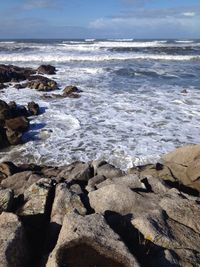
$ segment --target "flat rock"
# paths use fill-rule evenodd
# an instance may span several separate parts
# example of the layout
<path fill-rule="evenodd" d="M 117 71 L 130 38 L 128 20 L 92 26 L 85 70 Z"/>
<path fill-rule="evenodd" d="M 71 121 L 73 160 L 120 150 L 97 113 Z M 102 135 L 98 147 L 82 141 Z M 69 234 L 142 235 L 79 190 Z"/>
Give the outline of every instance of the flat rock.
<path fill-rule="evenodd" d="M 110 267 L 138 267 L 139 265 L 134 257 L 130 253 L 124 244 L 116 233 L 106 224 L 105 220 L 102 215 L 96 214 L 90 215 L 83 217 L 74 213 L 67 216 L 65 216 L 62 228 L 56 246 L 50 255 L 46 267 L 56 267 L 65 265 L 69 267 L 97 266 L 99 267 L 103 266 Z"/>
<path fill-rule="evenodd" d="M 29 254 L 27 250 L 28 248 L 27 242 L 23 226 L 22 225 L 17 216 L 11 213 L 7 213 L 3 212 L 0 216 L 0 260 L 0 267 L 26 267 L 29 258 Z"/>

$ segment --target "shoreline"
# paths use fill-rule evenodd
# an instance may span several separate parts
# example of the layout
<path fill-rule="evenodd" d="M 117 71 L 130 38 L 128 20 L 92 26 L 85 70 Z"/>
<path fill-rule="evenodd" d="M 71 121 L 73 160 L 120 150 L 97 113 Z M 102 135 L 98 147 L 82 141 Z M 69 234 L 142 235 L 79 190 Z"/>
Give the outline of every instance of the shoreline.
<path fill-rule="evenodd" d="M 192 145 L 179 148 L 163 156 L 163 164 L 159 163 L 132 168 L 126 173 L 104 161 L 94 161 L 87 163 L 75 162 L 67 166 L 57 167 L 38 166 L 33 164 L 22 164 L 17 166 L 10 162 L 0 163 L 0 239 L 2 243 L 0 254 L 3 266 L 14 267 L 56 267 L 66 265 L 70 267 L 81 266 L 139 267 L 182 266 L 198 266 L 200 249 L 198 240 L 200 227 L 199 221 L 200 215 L 199 199 L 200 183 L 198 176 L 200 172 L 199 160 L 200 156 L 200 145 Z"/>

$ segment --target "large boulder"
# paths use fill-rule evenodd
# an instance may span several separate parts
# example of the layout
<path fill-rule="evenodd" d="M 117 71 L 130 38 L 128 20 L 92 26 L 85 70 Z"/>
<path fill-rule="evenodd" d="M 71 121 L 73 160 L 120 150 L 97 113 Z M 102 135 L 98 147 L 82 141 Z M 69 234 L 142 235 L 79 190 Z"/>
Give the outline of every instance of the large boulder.
<path fill-rule="evenodd" d="M 22 225 L 17 216 L 11 213 L 5 213 L 3 212 L 0 216 L 0 267 L 26 267 L 28 263 L 29 258 L 28 247 L 27 241 L 24 229 Z"/>
<path fill-rule="evenodd" d="M 162 158 L 165 166 L 167 166 L 170 170 L 175 179 L 181 183 L 186 186 L 191 187 L 200 191 L 200 145 L 189 145 L 187 146 L 181 147 L 163 156 Z"/>
<path fill-rule="evenodd" d="M 39 74 L 43 74 L 52 75 L 56 73 L 56 68 L 54 66 L 50 65 L 40 65 L 37 70 L 37 71 Z"/>
<path fill-rule="evenodd" d="M 6 82 L 10 82 L 12 81 L 16 82 L 26 80 L 30 75 L 35 73 L 35 71 L 33 69 L 29 68 L 23 68 L 11 65 L 5 65 L 1 64 L 0 67 L 0 83 Z"/>
<path fill-rule="evenodd" d="M 62 96 L 65 97 L 77 98 L 79 97 L 78 93 L 83 92 L 75 86 L 71 85 L 69 86 L 67 86 L 64 88 Z"/>
<path fill-rule="evenodd" d="M 32 89 L 35 89 L 39 91 L 49 91 L 53 90 L 58 89 L 58 86 L 56 82 L 55 81 L 43 76 L 37 75 L 33 76 L 31 76 L 28 78 L 29 82 L 25 85 L 28 87 Z"/>
<path fill-rule="evenodd" d="M 42 178 L 38 175 L 34 174 L 30 171 L 23 171 L 25 172 L 20 172 L 10 176 L 5 179 L 1 182 L 1 186 L 4 188 L 9 188 L 13 190 L 16 196 L 24 193 L 24 191 L 34 183 L 38 181 L 38 180 Z"/>
<path fill-rule="evenodd" d="M 5 178 L 14 174 L 20 171 L 19 170 L 19 169 L 13 162 L 7 161 L 0 163 L 0 172 L 4 177 Z"/>
<path fill-rule="evenodd" d="M 22 133 L 18 131 L 15 131 L 9 128 L 7 128 L 6 131 L 6 137 L 8 141 L 9 144 L 12 145 L 17 145 L 21 143 L 22 141 Z"/>
<path fill-rule="evenodd" d="M 96 214 L 83 217 L 74 213 L 72 213 L 64 218 L 63 225 L 56 246 L 50 255 L 46 267 L 52 267 L 65 266 L 72 267 L 74 266 L 79 267 L 87 266 L 126 267 L 138 267 L 139 265 L 134 257 L 130 253 L 120 238 L 107 224 L 103 216 Z"/>
<path fill-rule="evenodd" d="M 20 116 L 22 117 L 18 117 L 11 119 L 9 119 L 5 121 L 5 128 L 12 130 L 12 131 L 23 132 L 27 131 L 27 130 L 29 127 L 29 121 L 26 117 Z"/>

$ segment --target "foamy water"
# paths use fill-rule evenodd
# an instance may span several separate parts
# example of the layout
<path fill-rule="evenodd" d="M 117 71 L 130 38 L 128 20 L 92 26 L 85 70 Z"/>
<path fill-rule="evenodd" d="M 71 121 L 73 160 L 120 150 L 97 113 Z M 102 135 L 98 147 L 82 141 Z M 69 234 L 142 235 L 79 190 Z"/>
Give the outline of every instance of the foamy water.
<path fill-rule="evenodd" d="M 42 92 L 38 92 L 27 88 L 18 90 L 11 87 L 1 92 L 1 99 L 8 101 L 14 100 L 20 104 L 25 104 L 29 101 L 37 101 L 41 107 L 42 114 L 32 118 L 30 131 L 24 135 L 24 144 L 1 152 L 1 160 L 13 160 L 17 162 L 32 162 L 40 164 L 61 165 L 77 160 L 105 159 L 117 166 L 126 169 L 134 165 L 155 162 L 161 154 L 169 151 L 180 145 L 191 143 L 199 143 L 200 113 L 200 86 L 199 80 L 200 40 L 177 40 L 173 41 L 163 40 L 140 41 L 128 39 L 120 40 L 74 40 L 40 41 L 0 42 L 0 63 L 34 67 L 44 63 L 56 65 L 57 74 L 52 76 L 58 83 L 61 89 L 58 93 L 67 85 L 74 84 L 84 91 L 79 99 L 45 99 Z M 181 93 L 184 88 L 189 93 Z"/>

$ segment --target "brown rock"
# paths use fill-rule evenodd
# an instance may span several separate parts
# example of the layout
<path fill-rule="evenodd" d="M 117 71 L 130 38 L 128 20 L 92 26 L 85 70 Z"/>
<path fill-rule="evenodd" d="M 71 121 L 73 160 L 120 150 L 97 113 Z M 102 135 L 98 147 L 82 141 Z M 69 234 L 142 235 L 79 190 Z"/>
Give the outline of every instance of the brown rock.
<path fill-rule="evenodd" d="M 71 267 L 95 266 L 118 267 L 140 267 L 136 259 L 132 256 L 119 237 L 106 223 L 102 215 L 97 214 L 89 215 L 84 217 L 75 214 L 71 214 L 65 217 L 61 231 L 56 246 L 50 255 L 46 267 L 56 267 L 64 265 Z"/>
<path fill-rule="evenodd" d="M 29 102 L 28 105 L 28 109 L 31 115 L 38 115 L 39 113 L 39 105 L 36 103 L 32 101 L 33 102 Z"/>
<path fill-rule="evenodd" d="M 29 257 L 27 240 L 26 238 L 24 229 L 22 225 L 17 216 L 11 213 L 7 213 L 3 212 L 0 216 L 0 260 L 0 267 L 26 267 L 29 259 Z"/>
<path fill-rule="evenodd" d="M 22 133 L 20 132 L 14 131 L 8 128 L 6 131 L 6 136 L 9 144 L 12 145 L 17 145 L 21 143 Z"/>
<path fill-rule="evenodd" d="M 6 177 L 10 176 L 18 172 L 19 172 L 19 168 L 13 163 L 8 161 L 6 162 L 4 162 L 0 163 L 0 172 Z"/>
<path fill-rule="evenodd" d="M 70 86 L 66 86 L 64 90 L 63 91 L 63 96 L 69 96 L 75 94 L 73 93 L 78 93 L 83 92 L 75 86 L 71 85 Z"/>
<path fill-rule="evenodd" d="M 46 74 L 51 75 L 56 74 L 56 68 L 54 66 L 48 65 L 43 65 L 39 66 L 37 70 L 39 74 Z"/>
<path fill-rule="evenodd" d="M 9 212 L 7 211 L 11 211 L 13 205 L 14 197 L 13 191 L 10 189 L 2 189 L 0 186 L 0 212 L 4 211 Z"/>
<path fill-rule="evenodd" d="M 22 132 L 26 131 L 29 127 L 29 121 L 26 117 L 20 116 L 22 117 L 18 117 L 11 119 L 5 121 L 5 128 L 12 130 L 16 132 L 16 131 L 18 132 Z"/>
<path fill-rule="evenodd" d="M 29 79 L 29 82 L 25 85 L 28 85 L 26 86 L 32 89 L 35 89 L 39 91 L 49 91 L 53 90 L 58 89 L 58 87 L 57 83 L 53 80 L 49 79 L 49 78 L 38 75 L 34 75 L 36 76 L 31 76 L 27 79 Z"/>

